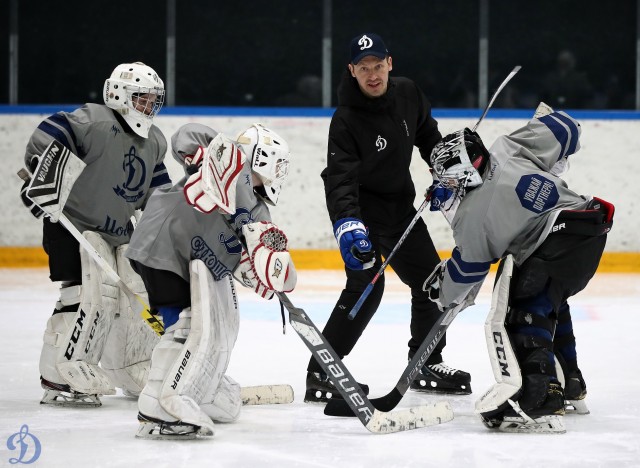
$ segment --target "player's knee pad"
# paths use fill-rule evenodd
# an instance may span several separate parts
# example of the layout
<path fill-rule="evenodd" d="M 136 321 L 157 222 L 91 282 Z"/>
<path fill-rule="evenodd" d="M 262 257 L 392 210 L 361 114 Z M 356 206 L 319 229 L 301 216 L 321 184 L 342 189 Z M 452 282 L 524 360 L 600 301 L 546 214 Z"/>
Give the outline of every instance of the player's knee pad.
<path fill-rule="evenodd" d="M 201 405 L 202 410 L 213 420 L 216 422 L 230 423 L 238 419 L 242 405 L 241 390 L 240 384 L 227 375 L 222 377 L 217 388 L 211 388 L 209 392 L 205 396 Z"/>
<path fill-rule="evenodd" d="M 481 414 L 483 418 L 489 419 L 494 415 L 500 413 L 509 406 L 508 400 L 517 398 L 522 386 L 522 377 L 519 364 L 508 333 L 505 327 L 505 319 L 509 310 L 509 297 L 513 267 L 513 257 L 509 255 L 501 263 L 494 286 L 490 311 L 485 323 L 485 336 L 490 360 L 496 383 L 476 401 L 475 412 Z"/>
<path fill-rule="evenodd" d="M 178 420 L 200 426 L 212 425 L 208 416 L 199 407 L 209 389 L 218 387 L 227 367 L 238 332 L 239 320 L 237 301 L 231 277 L 226 277 L 216 282 L 203 262 L 195 259 L 190 265 L 191 307 L 182 312 L 177 323 L 168 329 L 154 350 L 148 382 L 139 399 L 140 412 L 149 416 L 163 418 L 148 412 L 153 411 L 155 398 L 163 412 Z"/>
<path fill-rule="evenodd" d="M 130 306 L 128 297 L 124 294 L 119 294 L 118 311 L 115 315 L 105 345 L 101 358 L 100 365 L 111 379 L 115 386 L 123 389 L 126 394 L 136 396 L 141 392 L 147 380 L 149 371 L 152 352 L 159 340 L 159 336 L 153 331 L 139 315 L 134 314 Z M 140 276 L 133 271 L 128 260 L 124 255 L 126 251 L 127 245 L 121 245 L 116 250 L 116 261 L 118 274 L 122 281 L 135 293 L 142 297 L 148 302 L 144 284 Z"/>
<path fill-rule="evenodd" d="M 98 365 L 115 311 L 117 310 L 118 292 L 117 286 L 104 277 L 99 267 L 85 250 L 81 248 L 82 286 L 80 290 L 80 305 L 72 319 L 72 323 L 62 338 L 58 338 L 58 350 L 55 366 L 60 376 L 73 391 L 89 394 L 114 394 L 115 390 L 109 378 Z M 104 260 L 115 266 L 115 259 L 112 247 L 97 233 L 88 231 L 83 234 Z M 52 317 L 52 322 L 58 320 Z"/>

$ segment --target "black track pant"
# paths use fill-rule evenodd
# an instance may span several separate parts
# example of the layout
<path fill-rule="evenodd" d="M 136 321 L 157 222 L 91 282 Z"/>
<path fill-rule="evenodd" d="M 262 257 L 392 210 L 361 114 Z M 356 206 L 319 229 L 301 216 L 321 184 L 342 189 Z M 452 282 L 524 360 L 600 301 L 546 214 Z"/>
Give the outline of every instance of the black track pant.
<path fill-rule="evenodd" d="M 369 236 L 376 252 L 376 263 L 371 269 L 361 271 L 345 269 L 347 277 L 346 285 L 322 333 L 341 358 L 350 353 L 378 308 L 383 295 L 385 279 L 384 274 L 379 278 L 370 294 L 353 320 L 349 320 L 347 316 L 367 286 L 372 280 L 382 264 L 381 254 L 386 257 L 396 245 L 402 233 L 392 236 L 380 236 L 372 229 Z M 435 304 L 428 299 L 428 295 L 422 291 L 423 284 L 440 260 L 423 220 L 419 219 L 401 246 L 391 259 L 390 265 L 402 281 L 411 288 L 411 338 L 408 344 L 410 357 L 417 350 L 441 313 Z M 447 338 L 443 337 L 431 356 L 429 362 L 440 362 L 442 350 Z M 308 366 L 308 371 L 319 372 L 321 368 L 312 356 Z"/>

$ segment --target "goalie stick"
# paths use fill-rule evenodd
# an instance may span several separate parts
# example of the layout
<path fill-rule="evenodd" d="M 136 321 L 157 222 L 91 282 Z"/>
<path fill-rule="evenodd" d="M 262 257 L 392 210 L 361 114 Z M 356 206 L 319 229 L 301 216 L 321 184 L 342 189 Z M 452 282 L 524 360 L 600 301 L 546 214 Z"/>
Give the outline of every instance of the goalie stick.
<path fill-rule="evenodd" d="M 362 306 L 362 305 L 371 292 L 375 284 L 388 265 L 391 258 L 403 243 L 412 228 L 420 217 L 422 212 L 431 198 L 430 190 L 426 195 L 425 199 L 418 209 L 417 212 L 405 231 L 383 263 L 371 282 L 367 286 L 356 303 L 348 314 L 348 319 L 353 320 Z M 522 67 L 518 65 L 512 70 L 499 86 L 490 99 L 477 123 L 473 127 L 472 132 L 475 132 L 485 117 L 499 94 L 507 84 L 519 71 Z"/>
<path fill-rule="evenodd" d="M 294 399 L 294 395 L 293 388 L 287 384 L 280 384 L 278 385 L 264 385 L 244 387 L 241 388 L 241 399 L 243 405 L 259 405 L 282 404 L 292 403 Z"/>
<path fill-rule="evenodd" d="M 386 395 L 382 397 L 369 400 L 371 405 L 380 411 L 390 411 L 394 409 L 401 400 L 418 373 L 429 357 L 436 346 L 444 335 L 447 329 L 458 313 L 464 309 L 467 304 L 463 303 L 449 309 L 441 315 L 440 320 L 434 325 L 409 363 L 402 374 L 395 387 Z M 352 416 L 352 415 L 346 402 L 338 399 L 331 399 L 327 404 L 324 411 L 325 415 L 336 416 Z"/>
<path fill-rule="evenodd" d="M 343 398 L 344 406 L 353 413 L 370 432 L 379 434 L 405 431 L 447 422 L 453 420 L 453 412 L 448 402 L 424 405 L 396 411 L 392 413 L 382 411 L 376 408 L 364 393 L 359 385 L 333 349 L 303 309 L 295 307 L 283 292 L 275 292 L 277 296 L 289 313 L 289 321 L 292 327 L 301 338 Z"/>
<path fill-rule="evenodd" d="M 139 314 L 146 323 L 152 328 L 155 333 L 161 336 L 164 332 L 164 327 L 162 322 L 154 315 L 150 312 L 150 308 L 142 297 L 132 291 L 121 279 L 117 273 L 68 219 L 61 209 L 58 215 L 58 220 L 90 255 L 113 282 L 117 284 L 127 297 L 131 308 L 134 314 Z M 30 180 L 29 174 L 25 169 L 21 169 L 18 174 L 25 182 Z M 39 206 L 49 217 L 50 215 L 45 207 Z"/>

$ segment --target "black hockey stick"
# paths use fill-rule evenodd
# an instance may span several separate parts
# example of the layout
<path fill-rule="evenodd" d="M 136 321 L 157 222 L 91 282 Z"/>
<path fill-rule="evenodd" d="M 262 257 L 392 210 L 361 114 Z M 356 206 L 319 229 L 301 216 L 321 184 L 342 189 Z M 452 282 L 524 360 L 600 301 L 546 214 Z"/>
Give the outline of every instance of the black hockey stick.
<path fill-rule="evenodd" d="M 367 286 L 356 303 L 348 314 L 348 319 L 353 320 L 362 306 L 367 297 L 369 296 L 375 284 L 383 273 L 393 256 L 403 243 L 410 231 L 418 220 L 422 212 L 430 200 L 431 195 L 428 191 L 425 199 L 418 209 L 416 214 L 408 226 L 405 231 L 383 263 L 371 282 Z M 471 131 L 475 132 L 485 117 L 499 94 L 507 84 L 519 71 L 522 67 L 518 65 L 510 72 L 497 89 L 486 106 L 481 116 L 478 121 Z"/>
<path fill-rule="evenodd" d="M 453 419 L 453 412 L 448 402 L 442 402 L 400 410 L 390 413 L 377 409 L 368 398 L 326 339 L 304 311 L 294 306 L 285 293 L 276 292 L 277 296 L 289 313 L 289 321 L 292 327 L 301 338 L 336 388 L 344 400 L 340 400 L 351 416 L 355 415 L 368 430 L 373 433 L 390 433 L 404 431 L 444 423 Z"/>
<path fill-rule="evenodd" d="M 449 309 L 442 314 L 438 322 L 434 325 L 409 363 L 392 391 L 382 397 L 369 400 L 371 405 L 379 411 L 387 412 L 393 410 L 401 400 L 415 378 L 445 333 L 447 329 L 458 313 L 466 307 L 466 302 Z M 350 409 L 345 401 L 337 399 L 331 399 L 325 407 L 324 414 L 332 416 L 352 416 Z"/>

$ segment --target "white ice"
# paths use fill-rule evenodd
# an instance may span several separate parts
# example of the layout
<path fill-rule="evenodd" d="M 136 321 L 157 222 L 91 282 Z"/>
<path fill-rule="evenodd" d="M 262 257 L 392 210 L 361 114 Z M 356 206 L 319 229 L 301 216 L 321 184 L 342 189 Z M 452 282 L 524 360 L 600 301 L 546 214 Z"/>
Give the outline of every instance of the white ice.
<path fill-rule="evenodd" d="M 493 382 L 482 327 L 489 303 L 492 278 L 488 278 L 476 305 L 459 315 L 449 329 L 445 358 L 447 364 L 472 372 L 473 395 L 452 397 L 427 395 L 409 391 L 398 407 L 402 408 L 448 399 L 454 408 L 455 420 L 441 425 L 387 435 L 371 434 L 357 419 L 325 417 L 322 406 L 303 403 L 305 370 L 310 353 L 290 326 L 283 336 L 278 303 L 259 299 L 246 290 L 240 290 L 241 328 L 228 373 L 243 385 L 290 383 L 296 391 L 294 404 L 244 407 L 237 423 L 216 425 L 216 433 L 213 439 L 177 442 L 140 440 L 133 437 L 138 426 L 136 401 L 121 395 L 103 398 L 103 407 L 91 409 L 66 409 L 38 404 L 43 392 L 39 384 L 38 362 L 44 326 L 57 298 L 57 287 L 47 279 L 47 270 L 0 270 L 0 440 L 0 466 L 16 466 L 9 460 L 19 458 L 18 450 L 10 450 L 7 441 L 24 426 L 41 442 L 41 454 L 32 465 L 47 467 L 341 467 L 555 467 L 640 467 L 640 332 L 640 275 L 600 274 L 571 302 L 580 364 L 587 383 L 589 415 L 566 415 L 566 435 L 529 435 L 492 432 L 484 427 L 473 411 L 474 402 Z M 384 302 L 351 355 L 344 360 L 355 378 L 371 386 L 371 397 L 382 396 L 394 387 L 406 364 L 409 313 L 408 292 L 393 273 L 388 273 Z M 321 329 L 341 290 L 344 273 L 337 271 L 301 271 L 297 290 L 289 295 L 294 304 L 304 309 Z M 30 461 L 33 456 L 32 443 L 21 460 Z"/>

